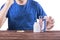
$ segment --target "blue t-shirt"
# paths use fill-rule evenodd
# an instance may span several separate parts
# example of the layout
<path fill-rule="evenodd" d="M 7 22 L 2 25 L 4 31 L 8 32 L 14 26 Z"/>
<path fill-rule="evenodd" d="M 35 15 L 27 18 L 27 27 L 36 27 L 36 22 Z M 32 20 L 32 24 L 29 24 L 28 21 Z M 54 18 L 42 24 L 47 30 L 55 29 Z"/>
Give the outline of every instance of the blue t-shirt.
<path fill-rule="evenodd" d="M 42 17 L 46 16 L 46 14 L 42 8 L 41 5 L 36 2 L 32 0 L 28 0 L 26 4 L 27 5 L 21 5 L 17 4 L 15 0 L 14 1 L 14 2 L 9 9 L 7 14 L 8 22 L 8 30 L 33 30 L 33 25 L 37 18 L 38 20 L 39 16 L 44 16 Z"/>

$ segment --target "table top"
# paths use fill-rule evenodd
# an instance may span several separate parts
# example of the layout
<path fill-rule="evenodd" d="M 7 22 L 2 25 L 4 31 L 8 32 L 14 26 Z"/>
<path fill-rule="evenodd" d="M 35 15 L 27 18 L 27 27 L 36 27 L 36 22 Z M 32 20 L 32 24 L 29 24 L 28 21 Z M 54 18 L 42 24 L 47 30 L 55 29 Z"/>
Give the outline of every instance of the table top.
<path fill-rule="evenodd" d="M 38 33 L 40 32 L 36 33 L 31 31 L 20 32 L 14 31 L 0 31 L 0 40 L 60 40 L 60 31 L 50 31 L 42 32 Z"/>

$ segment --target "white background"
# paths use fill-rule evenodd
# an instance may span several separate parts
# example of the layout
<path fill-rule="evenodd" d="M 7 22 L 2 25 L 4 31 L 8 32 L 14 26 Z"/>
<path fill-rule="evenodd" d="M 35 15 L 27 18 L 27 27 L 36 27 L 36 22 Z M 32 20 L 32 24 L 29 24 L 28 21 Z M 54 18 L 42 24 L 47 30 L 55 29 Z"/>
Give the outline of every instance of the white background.
<path fill-rule="evenodd" d="M 34 0 L 36 1 L 40 3 L 40 4 L 43 8 L 48 16 L 52 16 L 53 17 L 55 21 L 55 25 L 54 26 L 51 30 L 60 30 L 60 14 L 59 16 L 60 12 L 60 0 Z M 8 24 L 7 19 L 6 21 L 2 27 L 1 26 L 0 30 L 5 30 L 9 27 L 7 26 Z M 7 1 L 5 0 L 0 0 L 0 7 Z"/>

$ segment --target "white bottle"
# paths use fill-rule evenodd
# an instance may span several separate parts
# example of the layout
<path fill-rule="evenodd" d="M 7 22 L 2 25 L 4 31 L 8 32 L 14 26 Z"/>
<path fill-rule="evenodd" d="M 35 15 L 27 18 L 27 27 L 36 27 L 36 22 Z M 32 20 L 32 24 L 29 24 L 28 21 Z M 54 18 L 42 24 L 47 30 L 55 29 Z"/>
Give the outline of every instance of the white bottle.
<path fill-rule="evenodd" d="M 33 28 L 33 32 L 40 32 L 40 27 L 39 22 L 35 22 Z"/>

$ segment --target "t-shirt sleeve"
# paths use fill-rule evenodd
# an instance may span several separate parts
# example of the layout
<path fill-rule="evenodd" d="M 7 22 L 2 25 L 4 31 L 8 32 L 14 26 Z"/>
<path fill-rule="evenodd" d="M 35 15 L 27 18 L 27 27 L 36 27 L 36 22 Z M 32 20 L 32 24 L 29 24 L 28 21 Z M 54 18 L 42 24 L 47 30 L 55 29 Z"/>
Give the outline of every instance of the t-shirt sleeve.
<path fill-rule="evenodd" d="M 1 11 L 5 4 L 3 4 L 0 9 L 0 11 Z M 8 10 L 6 17 L 7 19 L 8 15 L 9 11 Z"/>
<path fill-rule="evenodd" d="M 37 19 L 39 19 L 39 16 L 43 16 L 41 17 L 47 16 L 47 15 L 40 4 L 37 3 Z"/>

